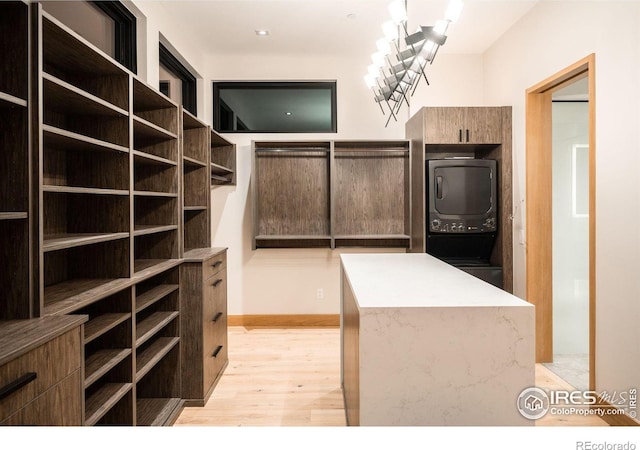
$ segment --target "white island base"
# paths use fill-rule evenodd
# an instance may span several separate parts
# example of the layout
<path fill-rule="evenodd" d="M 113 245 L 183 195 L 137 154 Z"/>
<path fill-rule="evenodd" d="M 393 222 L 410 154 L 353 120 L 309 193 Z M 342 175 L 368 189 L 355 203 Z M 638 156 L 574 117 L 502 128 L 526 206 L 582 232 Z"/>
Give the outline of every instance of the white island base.
<path fill-rule="evenodd" d="M 431 426 L 534 425 L 533 421 L 524 418 L 518 411 L 517 400 L 522 390 L 535 385 L 534 306 L 426 254 L 342 254 L 341 259 L 342 295 L 341 328 L 342 358 L 342 380 L 348 424 L 375 426 Z"/>

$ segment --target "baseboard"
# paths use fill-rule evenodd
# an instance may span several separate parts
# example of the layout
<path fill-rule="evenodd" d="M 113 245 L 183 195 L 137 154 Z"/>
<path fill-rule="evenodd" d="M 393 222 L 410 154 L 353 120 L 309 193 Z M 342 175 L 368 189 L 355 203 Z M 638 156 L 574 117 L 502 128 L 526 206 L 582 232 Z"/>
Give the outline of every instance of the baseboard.
<path fill-rule="evenodd" d="M 298 327 L 302 328 L 309 327 L 340 327 L 340 314 L 309 314 L 307 315 L 229 315 L 227 318 L 229 326 L 261 327 L 284 328 L 291 328 Z"/>
<path fill-rule="evenodd" d="M 611 426 L 640 426 L 640 423 L 635 420 L 626 414 L 615 414 L 611 415 L 607 414 L 603 414 L 598 416 Z M 604 400 L 599 396 L 598 397 L 597 404 L 593 406 L 594 408 L 598 407 L 610 409 L 616 409 L 617 407 L 608 402 Z"/>

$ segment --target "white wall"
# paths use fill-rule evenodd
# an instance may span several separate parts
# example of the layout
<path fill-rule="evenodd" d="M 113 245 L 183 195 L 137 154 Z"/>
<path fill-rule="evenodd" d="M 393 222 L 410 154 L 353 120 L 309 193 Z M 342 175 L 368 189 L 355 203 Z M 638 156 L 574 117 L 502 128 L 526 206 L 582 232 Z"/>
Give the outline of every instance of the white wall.
<path fill-rule="evenodd" d="M 577 2 L 540 2 L 492 46 L 484 55 L 484 99 L 490 103 L 513 105 L 514 163 L 514 203 L 520 203 L 524 197 L 525 183 L 525 89 L 550 76 L 591 53 L 596 54 L 596 254 L 596 296 L 597 300 L 596 345 L 596 384 L 598 390 L 623 390 L 640 386 L 640 280 L 639 276 L 640 232 L 640 138 L 638 127 L 640 123 L 640 4 L 636 2 Z M 525 285 L 525 247 L 516 244 L 514 251 L 516 293 L 523 297 Z M 517 242 L 518 228 L 523 226 L 524 214 L 517 214 L 514 233 Z"/>
<path fill-rule="evenodd" d="M 339 314 L 339 256 L 340 252 L 387 251 L 402 251 L 398 249 L 343 249 L 339 250 L 303 249 L 267 249 L 251 250 L 252 227 L 250 188 L 251 140 L 338 139 L 393 139 L 404 138 L 404 124 L 409 117 L 408 109 L 403 107 L 399 122 L 391 121 L 388 127 L 384 126 L 386 120 L 362 80 L 368 63 L 368 53 L 358 57 L 342 57 L 284 56 L 277 58 L 258 55 L 242 55 L 235 57 L 212 55 L 209 60 L 208 77 L 213 80 L 337 80 L 338 134 L 226 134 L 226 138 L 237 144 L 238 158 L 237 186 L 214 188 L 212 197 L 214 245 L 228 247 L 229 314 Z M 433 66 L 431 86 L 422 85 L 422 96 L 432 95 L 431 101 L 446 105 L 446 90 L 455 90 L 454 104 L 463 104 L 464 95 L 472 95 L 477 101 L 481 101 L 479 77 L 481 59 L 476 56 L 459 56 L 439 55 L 438 63 Z M 318 301 L 315 296 L 318 288 L 324 289 L 324 299 Z M 412 99 L 412 106 L 419 103 Z M 208 105 L 212 101 L 209 92 Z"/>
<path fill-rule="evenodd" d="M 588 156 L 589 104 L 584 102 L 554 102 L 552 106 L 552 139 L 553 171 L 552 178 L 553 196 L 552 200 L 553 234 L 553 355 L 566 354 L 578 354 L 587 355 L 589 350 L 589 219 L 582 210 L 574 212 L 573 199 L 574 192 L 580 198 L 588 199 L 588 158 L 577 158 L 574 166 L 574 145 L 588 146 L 585 152 Z M 574 186 L 574 168 L 585 177 L 578 177 Z M 588 201 L 581 202 L 588 210 Z"/>

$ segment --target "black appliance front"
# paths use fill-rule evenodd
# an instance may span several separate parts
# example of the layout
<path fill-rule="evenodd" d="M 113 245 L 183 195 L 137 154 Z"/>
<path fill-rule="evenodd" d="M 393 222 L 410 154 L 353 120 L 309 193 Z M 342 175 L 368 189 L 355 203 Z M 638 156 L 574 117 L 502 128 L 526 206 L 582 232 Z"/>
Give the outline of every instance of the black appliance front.
<path fill-rule="evenodd" d="M 461 261 L 470 261 L 474 264 L 487 265 L 494 247 L 497 231 L 497 161 L 468 158 L 462 159 L 455 158 L 451 159 L 426 160 L 426 191 L 427 206 L 426 235 L 427 252 L 456 266 Z"/>

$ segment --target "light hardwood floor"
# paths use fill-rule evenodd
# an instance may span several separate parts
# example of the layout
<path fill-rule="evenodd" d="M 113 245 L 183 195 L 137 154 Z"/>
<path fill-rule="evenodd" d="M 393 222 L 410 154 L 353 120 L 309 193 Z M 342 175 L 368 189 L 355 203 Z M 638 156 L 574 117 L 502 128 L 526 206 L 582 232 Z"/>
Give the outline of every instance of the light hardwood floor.
<path fill-rule="evenodd" d="M 174 424 L 178 426 L 345 426 L 345 418 L 343 400 L 340 385 L 340 333 L 338 328 L 259 328 L 229 327 L 229 365 L 205 407 L 186 407 Z M 536 422 L 536 426 L 607 426 L 603 420 L 595 416 L 572 416 L 560 417 L 548 415 Z M 542 365 L 536 365 L 536 385 L 545 388 L 568 388 L 567 384 Z"/>

